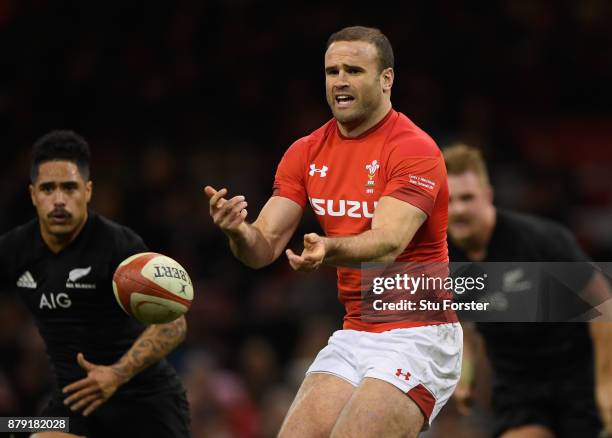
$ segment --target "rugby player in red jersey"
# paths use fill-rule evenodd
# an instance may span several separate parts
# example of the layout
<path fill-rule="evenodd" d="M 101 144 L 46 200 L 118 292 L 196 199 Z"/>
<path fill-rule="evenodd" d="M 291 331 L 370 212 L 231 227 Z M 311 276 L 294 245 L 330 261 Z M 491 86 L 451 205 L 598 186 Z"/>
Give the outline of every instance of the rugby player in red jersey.
<path fill-rule="evenodd" d="M 227 199 L 228 190 L 205 187 L 213 220 L 229 238 L 231 250 L 246 266 L 259 269 L 280 257 L 309 203 L 326 235 L 311 233 L 304 235 L 304 248 L 300 255 L 287 248 L 286 255 L 292 268 L 299 271 L 312 271 L 324 264 L 338 267 L 339 296 L 346 309 L 343 330 L 336 331 L 311 366 L 281 428 L 280 437 L 343 436 L 416 436 L 427 427 L 451 395 L 459 377 L 462 348 L 462 333 L 459 324 L 408 320 L 374 322 L 363 319 L 359 264 L 366 262 L 421 262 L 444 263 L 448 261 L 446 238 L 448 191 L 443 157 L 435 142 L 404 115 L 392 109 L 390 96 L 394 78 L 392 48 L 387 38 L 377 29 L 356 26 L 343 29 L 329 37 L 325 57 L 326 96 L 334 118 L 309 135 L 298 140 L 287 150 L 277 169 L 272 195 L 253 224 L 246 222 L 247 202 L 241 194 Z"/>

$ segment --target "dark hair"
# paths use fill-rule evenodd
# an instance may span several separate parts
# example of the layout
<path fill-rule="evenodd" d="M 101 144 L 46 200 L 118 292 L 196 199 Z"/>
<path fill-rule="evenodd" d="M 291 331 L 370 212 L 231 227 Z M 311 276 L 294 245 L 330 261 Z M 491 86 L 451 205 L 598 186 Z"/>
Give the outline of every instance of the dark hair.
<path fill-rule="evenodd" d="M 90 173 L 89 165 L 90 161 L 90 149 L 88 144 L 81 136 L 74 132 L 69 130 L 56 130 L 48 133 L 36 141 L 32 149 L 32 158 L 30 174 L 31 182 L 35 182 L 38 177 L 40 164 L 50 161 L 69 161 L 76 164 L 81 175 L 85 181 L 89 181 Z"/>
<path fill-rule="evenodd" d="M 387 68 L 393 68 L 394 64 L 394 57 L 392 48 L 388 39 L 379 29 L 361 26 L 352 26 L 341 29 L 330 36 L 327 42 L 326 49 L 333 43 L 339 41 L 362 41 L 370 43 L 376 47 L 378 54 L 380 71 L 381 71 Z"/>

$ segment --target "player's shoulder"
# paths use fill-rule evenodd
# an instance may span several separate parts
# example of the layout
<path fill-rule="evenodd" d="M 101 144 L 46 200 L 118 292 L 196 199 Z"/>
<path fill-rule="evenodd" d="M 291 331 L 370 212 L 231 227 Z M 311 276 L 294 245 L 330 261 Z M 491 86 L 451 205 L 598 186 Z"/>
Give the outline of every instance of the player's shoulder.
<path fill-rule="evenodd" d="M 332 133 L 335 128 L 335 121 L 332 119 L 319 128 L 307 135 L 297 139 L 291 145 L 285 152 L 282 160 L 287 163 L 303 163 L 315 148 L 319 145 Z"/>
<path fill-rule="evenodd" d="M 124 225 L 118 223 L 102 215 L 92 212 L 91 211 L 92 219 L 97 239 L 108 243 L 112 243 L 116 246 L 122 246 L 128 243 L 141 243 L 142 239 L 134 230 Z"/>
<path fill-rule="evenodd" d="M 573 237 L 569 229 L 563 225 L 559 223 L 549 219 L 529 214 L 502 209 L 498 209 L 498 224 L 502 226 L 510 232 L 516 235 L 521 235 L 528 239 L 541 242 L 556 241 L 560 238 L 568 239 Z"/>
<path fill-rule="evenodd" d="M 323 125 L 310 133 L 309 134 L 299 138 L 290 146 L 289 150 L 297 150 L 304 151 L 326 139 L 330 135 L 335 131 L 336 125 L 335 119 L 331 119 Z"/>
<path fill-rule="evenodd" d="M 0 236 L 0 247 L 4 253 L 9 254 L 18 249 L 24 247 L 24 245 L 34 240 L 38 232 L 39 225 L 38 224 L 38 220 L 35 218 L 8 231 Z"/>
<path fill-rule="evenodd" d="M 110 257 L 110 264 L 115 266 L 128 257 L 135 254 L 149 251 L 149 250 L 142 238 L 136 232 L 130 228 L 101 215 L 95 214 L 93 218 L 94 224 L 93 230 L 96 236 L 89 249 L 96 248 Z"/>
<path fill-rule="evenodd" d="M 442 157 L 441 151 L 435 141 L 423 130 L 414 123 L 414 122 L 401 112 L 397 112 L 396 119 L 391 128 L 388 139 L 388 144 L 394 149 L 399 149 L 403 152 L 414 156 L 423 157 L 428 157 L 437 158 Z"/>
<path fill-rule="evenodd" d="M 588 257 L 583 251 L 573 233 L 565 226 L 557 222 L 544 218 L 526 214 L 506 211 L 498 211 L 498 226 L 503 231 L 499 233 L 501 237 L 500 241 L 509 242 L 514 246 L 520 248 L 523 253 L 542 261 L 556 261 L 579 262 L 587 261 Z"/>
<path fill-rule="evenodd" d="M 40 237 L 39 224 L 37 219 L 33 219 L 25 223 L 16 227 L 1 235 L 0 236 L 0 277 L 4 278 L 5 275 L 10 276 L 14 274 L 31 260 L 39 257 L 42 253 L 44 247 Z"/>

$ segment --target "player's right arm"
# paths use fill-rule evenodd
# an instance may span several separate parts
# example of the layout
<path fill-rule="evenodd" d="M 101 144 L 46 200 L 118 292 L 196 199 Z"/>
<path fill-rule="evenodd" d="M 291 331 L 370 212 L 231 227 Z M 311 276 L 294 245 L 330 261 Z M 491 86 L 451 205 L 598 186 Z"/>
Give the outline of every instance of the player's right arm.
<path fill-rule="evenodd" d="M 240 195 L 233 197 L 229 200 L 225 198 L 228 192 L 225 188 L 218 191 L 210 186 L 206 186 L 204 190 L 209 199 L 209 210 L 214 223 L 225 233 L 229 240 L 231 249 L 235 257 L 247 266 L 256 269 L 269 265 L 279 257 L 297 227 L 303 212 L 302 207 L 290 199 L 280 196 L 274 196 L 270 198 L 262 209 L 256 221 L 250 224 L 245 220 L 247 216 L 247 203 L 244 196 Z"/>

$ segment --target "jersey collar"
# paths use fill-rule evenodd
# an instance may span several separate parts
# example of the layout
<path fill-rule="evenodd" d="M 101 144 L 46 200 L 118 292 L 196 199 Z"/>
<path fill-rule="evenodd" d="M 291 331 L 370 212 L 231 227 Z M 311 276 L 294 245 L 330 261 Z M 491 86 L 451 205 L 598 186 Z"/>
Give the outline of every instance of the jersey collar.
<path fill-rule="evenodd" d="M 387 122 L 393 114 L 397 114 L 392 107 L 385 116 L 378 123 L 367 130 L 358 136 L 354 137 L 347 137 L 342 134 L 339 129 L 336 119 L 334 119 L 335 124 L 336 128 L 336 132 L 339 137 L 344 140 L 358 140 L 362 139 L 375 131 Z"/>
<path fill-rule="evenodd" d="M 85 224 L 75 239 L 71 242 L 56 255 L 62 254 L 70 251 L 75 248 L 82 243 L 80 242 L 86 242 L 91 234 L 94 220 L 97 215 L 92 210 L 88 210 L 88 216 Z M 49 248 L 44 241 L 40 231 L 40 227 L 37 223 L 37 234 L 36 245 L 41 251 L 50 253 L 51 254 L 55 254 Z"/>

